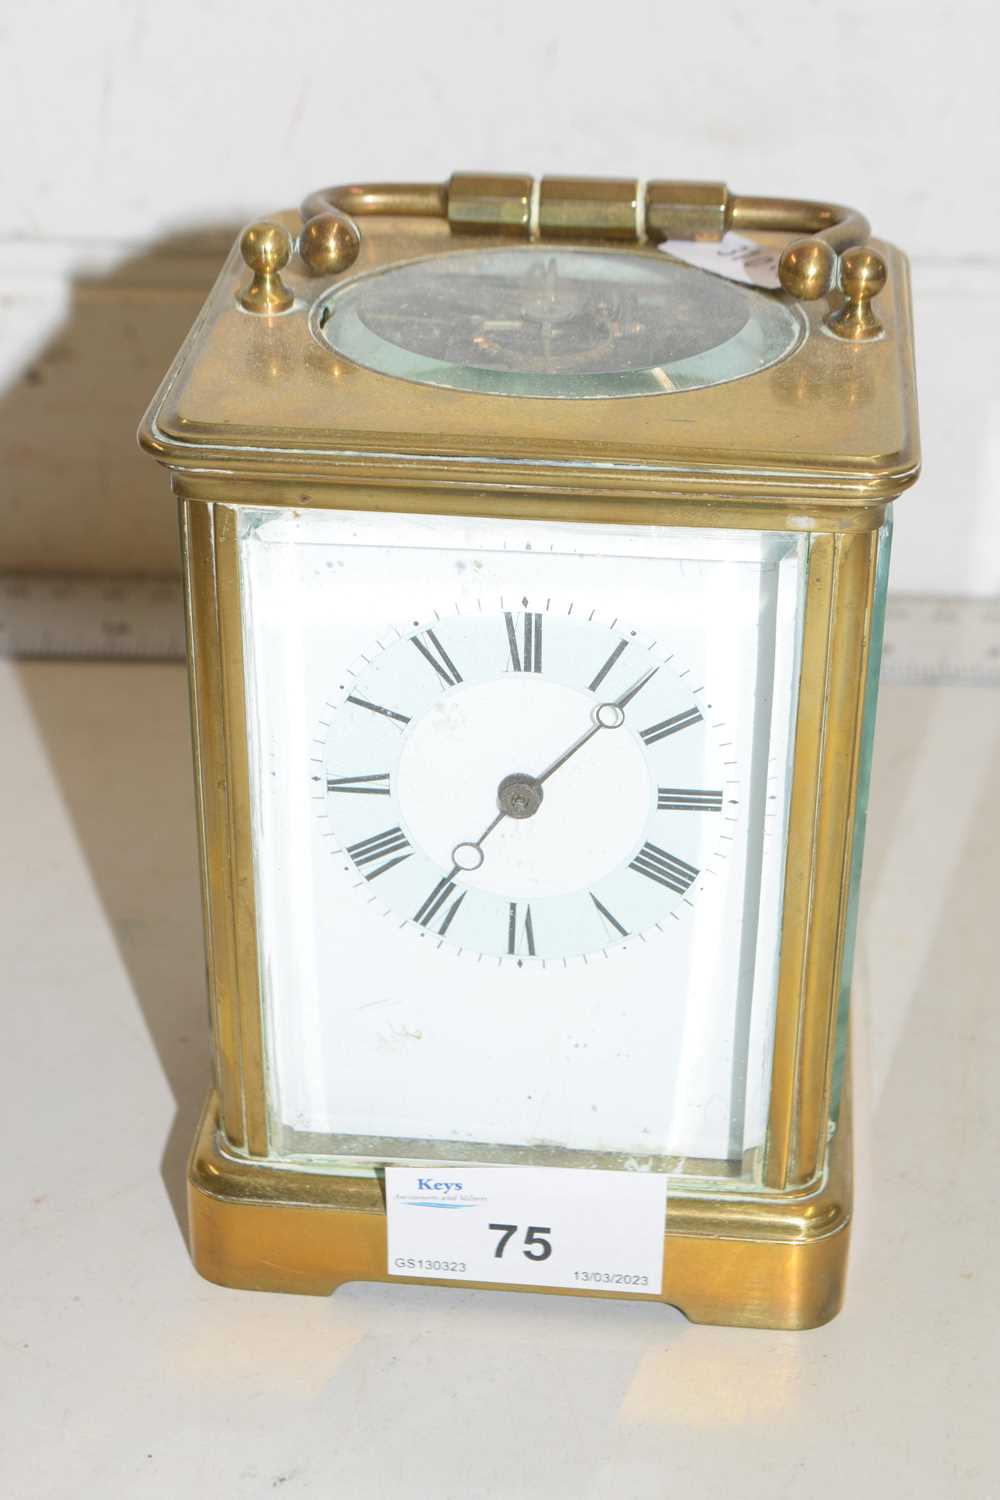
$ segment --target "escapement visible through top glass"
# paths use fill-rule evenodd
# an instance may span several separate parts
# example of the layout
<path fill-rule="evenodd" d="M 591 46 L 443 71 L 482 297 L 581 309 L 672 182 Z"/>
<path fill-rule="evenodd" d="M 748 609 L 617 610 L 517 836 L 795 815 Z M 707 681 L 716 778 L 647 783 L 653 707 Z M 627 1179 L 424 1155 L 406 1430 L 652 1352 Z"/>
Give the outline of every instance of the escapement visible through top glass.
<path fill-rule="evenodd" d="M 318 337 L 338 353 L 377 372 L 425 384 L 487 394 L 576 399 L 662 394 L 711 386 L 761 371 L 790 353 L 804 336 L 800 314 L 774 294 L 735 284 L 659 255 L 539 247 L 454 252 L 389 268 L 343 284 L 317 305 L 313 326 Z"/>

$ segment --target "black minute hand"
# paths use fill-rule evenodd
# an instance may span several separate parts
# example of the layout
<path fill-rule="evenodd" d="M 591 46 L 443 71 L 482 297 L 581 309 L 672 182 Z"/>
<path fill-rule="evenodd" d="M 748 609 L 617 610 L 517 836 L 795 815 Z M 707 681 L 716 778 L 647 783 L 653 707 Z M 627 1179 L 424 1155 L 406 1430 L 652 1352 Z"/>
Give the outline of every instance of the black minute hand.
<path fill-rule="evenodd" d="M 599 723 L 594 723 L 577 741 L 572 744 L 535 779 L 542 784 L 558 769 L 567 761 L 585 744 L 604 727 Z"/>
<path fill-rule="evenodd" d="M 624 708 L 639 692 L 660 668 L 654 666 L 642 675 L 632 687 L 628 689 L 618 698 L 614 702 L 617 707 Z"/>
<path fill-rule="evenodd" d="M 595 722 L 541 773 L 536 777 L 514 775 L 501 782 L 499 797 L 503 794 L 506 782 L 513 780 L 520 782 L 527 793 L 533 788 L 538 792 L 530 811 L 513 814 L 518 817 L 530 816 L 537 811 L 541 801 L 541 785 L 602 729 L 620 727 L 624 720 L 624 709 L 659 669 L 655 666 L 647 671 L 629 688 L 616 699 L 599 705 L 595 711 Z M 482 846 L 487 837 L 509 814 L 502 804 L 498 813 L 474 843 L 461 842 L 453 849 L 453 866 L 446 878 L 453 881 L 462 871 L 478 868 L 483 858 Z M 478 863 L 474 865 L 460 865 L 455 858 L 459 850 L 478 851 Z"/>
<path fill-rule="evenodd" d="M 620 716 L 614 723 L 597 720 L 585 733 L 557 758 L 536 778 L 539 783 L 543 783 L 603 728 L 616 727 L 623 721 Z M 643 674 L 636 682 L 609 705 L 601 704 L 595 712 L 599 715 L 602 709 L 610 707 L 622 710 L 639 692 L 657 671 L 658 667 L 653 667 Z"/>

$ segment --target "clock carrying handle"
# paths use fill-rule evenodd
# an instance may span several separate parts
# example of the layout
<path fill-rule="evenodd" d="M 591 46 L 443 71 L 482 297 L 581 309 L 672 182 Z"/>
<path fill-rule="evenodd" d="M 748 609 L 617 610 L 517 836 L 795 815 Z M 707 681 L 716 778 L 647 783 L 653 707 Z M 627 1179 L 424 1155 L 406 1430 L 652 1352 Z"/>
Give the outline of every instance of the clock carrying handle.
<path fill-rule="evenodd" d="M 723 183 L 651 181 L 642 188 L 636 180 L 547 177 L 536 182 L 528 176 L 456 173 L 445 183 L 410 183 L 352 184 L 322 189 L 304 200 L 302 218 L 345 215 L 353 219 L 374 215 L 444 218 L 460 233 L 485 232 L 536 241 L 589 238 L 637 243 L 659 243 L 670 238 L 718 240 L 728 231 L 775 231 L 796 236 L 781 252 L 778 271 L 782 289 L 803 301 L 827 296 L 838 279 L 846 302 L 839 315 L 844 326 L 833 328 L 847 338 L 871 337 L 881 331 L 868 304 L 885 283 L 886 269 L 882 256 L 865 245 L 871 231 L 867 220 L 857 210 L 831 203 L 731 194 Z"/>

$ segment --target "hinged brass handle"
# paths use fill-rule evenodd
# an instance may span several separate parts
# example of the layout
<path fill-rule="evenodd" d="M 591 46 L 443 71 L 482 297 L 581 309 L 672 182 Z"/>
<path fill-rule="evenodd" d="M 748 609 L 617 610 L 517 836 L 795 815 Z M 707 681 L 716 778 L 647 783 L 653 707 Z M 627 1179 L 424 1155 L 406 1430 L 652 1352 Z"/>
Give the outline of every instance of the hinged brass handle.
<path fill-rule="evenodd" d="M 728 231 L 774 231 L 796 235 L 780 254 L 778 273 L 783 290 L 804 301 L 827 296 L 838 279 L 844 302 L 826 320 L 830 331 L 849 340 L 871 339 L 883 331 L 869 303 L 885 284 L 887 266 L 877 251 L 864 246 L 870 232 L 868 221 L 854 209 L 829 203 L 731 194 L 722 182 L 651 181 L 643 189 L 636 180 L 547 177 L 537 182 L 524 175 L 455 173 L 447 183 L 345 185 L 323 189 L 307 198 L 301 208 L 305 226 L 299 240 L 299 256 L 316 274 L 345 269 L 356 257 L 360 239 L 353 219 L 370 215 L 443 218 L 458 232 L 500 234 L 527 240 L 589 239 L 656 244 L 672 238 L 718 240 Z"/>

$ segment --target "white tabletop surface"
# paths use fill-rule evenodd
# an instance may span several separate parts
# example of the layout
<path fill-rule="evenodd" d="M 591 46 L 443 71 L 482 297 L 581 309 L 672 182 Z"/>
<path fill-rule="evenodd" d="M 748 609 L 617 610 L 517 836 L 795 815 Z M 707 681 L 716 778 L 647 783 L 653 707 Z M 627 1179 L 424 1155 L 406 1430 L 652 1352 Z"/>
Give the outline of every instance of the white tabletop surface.
<path fill-rule="evenodd" d="M 184 1162 L 207 1081 L 207 1034 L 184 673 L 178 665 L 9 663 L 0 666 L 0 957 L 7 1040 L 2 1057 L 3 1168 L 0 1196 L 0 1496 L 12 1500 L 345 1496 L 353 1500 L 561 1500 L 644 1500 L 866 1495 L 987 1500 L 1000 1495 L 1000 1141 L 998 929 L 1000 925 L 1000 692 L 979 688 L 886 687 L 880 716 L 855 994 L 856 1215 L 846 1308 L 830 1326 L 803 1334 L 697 1327 L 663 1305 L 405 1286 L 349 1285 L 327 1300 L 226 1291 L 200 1280 L 189 1265 L 182 1231 Z"/>

